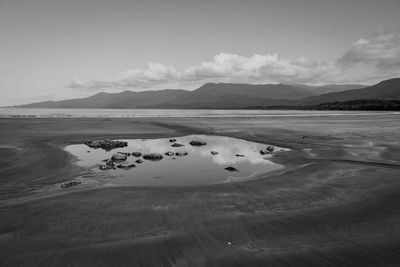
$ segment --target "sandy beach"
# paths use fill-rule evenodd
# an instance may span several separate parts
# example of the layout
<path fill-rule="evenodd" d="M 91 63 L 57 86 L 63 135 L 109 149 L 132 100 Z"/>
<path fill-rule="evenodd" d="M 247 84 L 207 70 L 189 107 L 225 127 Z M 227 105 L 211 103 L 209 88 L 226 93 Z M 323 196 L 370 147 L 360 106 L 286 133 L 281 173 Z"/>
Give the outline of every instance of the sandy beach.
<path fill-rule="evenodd" d="M 230 118 L 0 118 L 0 266 L 241 266 L 398 266 L 400 261 L 400 119 L 398 115 L 383 114 L 370 116 L 343 116 Z M 254 180 L 234 183 L 181 187 L 159 187 L 107 186 L 89 184 L 63 189 L 56 186 L 75 177 L 86 177 L 89 171 L 77 166 L 73 157 L 62 149 L 65 145 L 82 143 L 92 138 L 158 138 L 189 134 L 208 134 L 228 136 L 289 148 L 291 153 L 278 154 L 270 159 L 286 167 L 278 171 L 265 174 Z"/>

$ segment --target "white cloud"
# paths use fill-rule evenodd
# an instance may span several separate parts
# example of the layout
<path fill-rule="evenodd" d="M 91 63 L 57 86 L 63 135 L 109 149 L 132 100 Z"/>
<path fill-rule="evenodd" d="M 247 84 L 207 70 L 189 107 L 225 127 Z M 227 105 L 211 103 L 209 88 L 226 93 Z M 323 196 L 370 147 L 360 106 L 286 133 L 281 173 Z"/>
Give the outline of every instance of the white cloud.
<path fill-rule="evenodd" d="M 337 60 L 332 62 L 320 61 L 302 57 L 294 60 L 280 58 L 277 54 L 245 56 L 227 53 L 216 54 L 211 61 L 206 61 L 179 71 L 172 66 L 167 66 L 160 63 L 150 63 L 146 69 L 134 69 L 125 71 L 110 80 L 94 80 L 85 82 L 78 79 L 71 82 L 67 87 L 83 90 L 96 90 L 104 88 L 113 89 L 131 89 L 148 88 L 173 84 L 183 85 L 190 83 L 201 84 L 207 82 L 234 82 L 257 83 L 277 82 L 292 83 L 321 83 L 366 82 L 375 78 L 398 75 L 400 68 L 400 33 L 395 31 L 390 33 L 382 33 L 369 39 L 361 39 L 354 43 L 350 49 Z"/>
<path fill-rule="evenodd" d="M 361 39 L 354 43 L 349 51 L 348 51 L 340 58 L 338 63 L 346 67 L 350 67 L 356 64 L 371 64 L 376 67 L 380 71 L 400 71 L 400 32 L 391 32 L 389 33 L 382 33 L 369 39 Z"/>

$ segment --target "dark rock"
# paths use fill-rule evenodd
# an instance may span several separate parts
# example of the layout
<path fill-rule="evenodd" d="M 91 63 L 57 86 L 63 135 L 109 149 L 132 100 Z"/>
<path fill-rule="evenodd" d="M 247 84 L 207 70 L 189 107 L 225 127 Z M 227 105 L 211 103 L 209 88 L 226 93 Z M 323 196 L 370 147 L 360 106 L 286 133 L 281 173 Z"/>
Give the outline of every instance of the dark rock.
<path fill-rule="evenodd" d="M 274 150 L 275 149 L 274 146 L 270 145 L 266 148 L 266 152 L 267 151 L 270 153 L 272 153 Z"/>
<path fill-rule="evenodd" d="M 123 153 L 115 153 L 117 154 L 113 154 L 111 158 L 112 161 L 126 161 L 127 159 L 127 155 L 126 155 Z"/>
<path fill-rule="evenodd" d="M 231 166 L 227 167 L 224 169 L 231 172 L 235 172 L 239 171 L 235 168 Z"/>
<path fill-rule="evenodd" d="M 260 154 L 263 155 L 265 155 L 267 153 L 265 152 L 266 151 L 260 150 Z"/>
<path fill-rule="evenodd" d="M 180 152 L 176 152 L 175 155 L 179 157 L 185 156 L 188 155 L 188 152 L 184 151 Z"/>
<path fill-rule="evenodd" d="M 74 180 L 72 181 L 66 182 L 61 184 L 61 188 L 65 188 L 78 185 L 81 184 L 81 181 Z"/>
<path fill-rule="evenodd" d="M 94 149 L 101 148 L 108 151 L 117 148 L 125 147 L 129 144 L 125 141 L 121 141 L 115 140 L 106 139 L 102 140 L 91 140 L 87 142 L 84 144 Z"/>
<path fill-rule="evenodd" d="M 213 155 L 216 155 L 220 153 L 216 151 L 211 151 L 212 156 Z"/>
<path fill-rule="evenodd" d="M 140 152 L 131 152 L 131 155 L 135 157 L 141 157 L 142 155 L 142 153 Z"/>
<path fill-rule="evenodd" d="M 136 167 L 134 164 L 121 164 L 117 165 L 117 168 L 124 169 L 126 170 L 129 169 Z"/>
<path fill-rule="evenodd" d="M 168 156 L 172 156 L 175 154 L 173 152 L 169 151 L 164 154 Z"/>
<path fill-rule="evenodd" d="M 114 162 L 110 159 L 109 158 L 106 162 L 106 166 L 114 167 Z"/>
<path fill-rule="evenodd" d="M 171 139 L 168 141 L 172 143 L 178 141 L 175 139 Z"/>
<path fill-rule="evenodd" d="M 143 160 L 141 159 L 137 159 L 139 160 L 134 161 L 139 164 L 143 163 Z"/>
<path fill-rule="evenodd" d="M 149 153 L 151 154 L 147 154 L 143 155 L 143 158 L 147 160 L 156 161 L 158 161 L 164 158 L 163 157 L 161 154 L 155 153 Z"/>
<path fill-rule="evenodd" d="M 206 142 L 202 141 L 197 141 L 193 140 L 195 141 L 191 141 L 189 144 L 193 146 L 203 146 L 207 144 Z"/>
<path fill-rule="evenodd" d="M 183 144 L 175 143 L 170 146 L 175 147 L 180 147 L 185 146 Z"/>
<path fill-rule="evenodd" d="M 244 155 L 240 154 L 236 154 L 236 157 L 246 157 Z"/>

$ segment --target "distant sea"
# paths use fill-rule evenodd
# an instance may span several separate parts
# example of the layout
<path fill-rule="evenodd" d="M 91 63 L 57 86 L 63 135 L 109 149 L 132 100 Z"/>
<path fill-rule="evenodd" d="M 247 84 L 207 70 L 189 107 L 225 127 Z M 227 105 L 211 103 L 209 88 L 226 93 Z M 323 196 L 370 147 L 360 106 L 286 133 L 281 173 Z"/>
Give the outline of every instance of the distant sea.
<path fill-rule="evenodd" d="M 43 108 L 0 108 L 0 117 L 15 118 L 34 118 L 38 117 L 49 118 L 65 118 L 96 117 L 133 117 L 131 118 L 140 117 L 272 117 L 287 116 L 300 117 L 319 116 L 366 115 L 400 114 L 400 112 L 374 111 L 314 111 L 292 110 L 209 110 L 203 109 L 199 110 L 195 109 L 65 109 Z"/>

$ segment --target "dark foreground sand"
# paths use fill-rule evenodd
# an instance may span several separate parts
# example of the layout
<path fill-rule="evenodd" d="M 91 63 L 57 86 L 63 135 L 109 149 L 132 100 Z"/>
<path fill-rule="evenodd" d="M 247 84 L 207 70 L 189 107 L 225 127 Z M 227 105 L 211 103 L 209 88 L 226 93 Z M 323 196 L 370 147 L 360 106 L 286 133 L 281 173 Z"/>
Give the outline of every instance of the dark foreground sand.
<path fill-rule="evenodd" d="M 251 266 L 400 266 L 400 120 L 398 115 L 298 118 L 288 117 L 273 118 L 211 119 L 0 119 L 0 266 Z M 262 179 L 238 183 L 190 187 L 137 188 L 133 187 L 111 187 L 84 185 L 66 189 L 57 189 L 55 184 L 88 172 L 73 165 L 73 159 L 59 147 L 97 137 L 126 138 L 150 138 L 183 135 L 192 133 L 209 133 L 227 135 L 291 148 L 293 152 L 276 156 L 273 160 L 287 166 L 283 171 L 266 175 Z"/>

